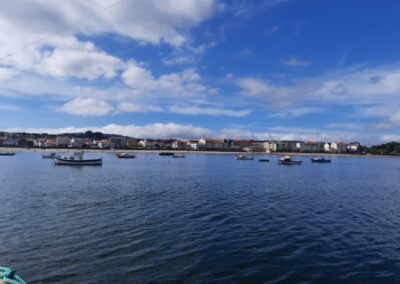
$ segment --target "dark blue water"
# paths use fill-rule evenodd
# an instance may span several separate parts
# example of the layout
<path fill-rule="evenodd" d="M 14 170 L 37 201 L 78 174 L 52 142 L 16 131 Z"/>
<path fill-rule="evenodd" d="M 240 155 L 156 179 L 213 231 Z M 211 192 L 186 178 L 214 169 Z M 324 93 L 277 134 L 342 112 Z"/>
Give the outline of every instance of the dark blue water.
<path fill-rule="evenodd" d="M 300 157 L 305 162 L 300 166 L 283 166 L 276 163 L 277 157 L 271 157 L 271 163 L 261 163 L 257 161 L 236 161 L 232 155 L 187 155 L 185 159 L 175 159 L 149 154 L 138 155 L 134 160 L 119 160 L 110 154 L 103 154 L 105 164 L 101 167 L 82 167 L 54 166 L 50 160 L 41 159 L 40 153 L 19 153 L 14 157 L 0 157 L 1 216 L 0 239 L 0 265 L 12 267 L 32 283 L 142 283 L 153 282 L 207 283 L 400 283 L 400 160 L 387 158 L 345 157 L 334 158 L 331 164 L 312 164 L 308 157 Z"/>

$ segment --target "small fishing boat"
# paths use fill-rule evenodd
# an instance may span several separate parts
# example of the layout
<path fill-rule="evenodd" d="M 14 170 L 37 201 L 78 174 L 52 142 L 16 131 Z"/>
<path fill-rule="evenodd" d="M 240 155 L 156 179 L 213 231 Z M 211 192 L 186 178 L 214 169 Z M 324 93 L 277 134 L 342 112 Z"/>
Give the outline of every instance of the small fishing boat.
<path fill-rule="evenodd" d="M 172 158 L 185 158 L 185 155 L 183 154 L 176 154 L 172 155 Z"/>
<path fill-rule="evenodd" d="M 98 166 L 102 165 L 102 158 L 90 159 L 83 159 L 83 152 L 75 152 L 73 155 L 69 156 L 56 156 L 54 160 L 55 165 L 61 165 L 82 166 L 87 165 L 90 166 Z"/>
<path fill-rule="evenodd" d="M 314 163 L 331 163 L 331 159 L 323 157 L 315 157 L 310 160 Z"/>
<path fill-rule="evenodd" d="M 56 157 L 56 153 L 54 152 L 53 152 L 49 154 L 42 154 L 42 158 L 47 159 L 54 159 Z"/>
<path fill-rule="evenodd" d="M 254 159 L 253 155 L 245 154 L 241 154 L 236 156 L 236 160 L 254 160 Z"/>
<path fill-rule="evenodd" d="M 125 153 L 120 153 L 116 154 L 116 157 L 120 159 L 131 159 L 135 158 L 135 155 L 133 154 L 128 153 L 124 152 Z"/>
<path fill-rule="evenodd" d="M 0 152 L 0 156 L 14 156 L 15 154 L 15 152 Z"/>
<path fill-rule="evenodd" d="M 172 152 L 161 152 L 160 151 L 159 156 L 173 156 L 176 155 Z"/>
<path fill-rule="evenodd" d="M 259 159 L 259 162 L 269 162 L 269 159 Z"/>
<path fill-rule="evenodd" d="M 299 165 L 303 162 L 300 160 L 294 160 L 289 156 L 285 156 L 283 157 L 278 160 L 278 164 L 287 165 Z"/>

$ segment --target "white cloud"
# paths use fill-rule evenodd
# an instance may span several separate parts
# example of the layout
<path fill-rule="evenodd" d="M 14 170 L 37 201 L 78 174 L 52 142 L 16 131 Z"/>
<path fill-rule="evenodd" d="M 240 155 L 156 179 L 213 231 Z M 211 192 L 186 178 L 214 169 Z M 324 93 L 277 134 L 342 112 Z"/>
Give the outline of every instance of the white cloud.
<path fill-rule="evenodd" d="M 149 90 L 157 88 L 157 83 L 151 72 L 134 61 L 131 60 L 128 64 L 127 67 L 121 76 L 122 79 L 125 84 L 135 89 L 140 89 Z"/>
<path fill-rule="evenodd" d="M 164 58 L 163 61 L 164 64 L 170 66 L 177 65 L 190 64 L 195 62 L 196 61 L 195 57 L 188 55 L 184 55 L 180 56 Z"/>
<path fill-rule="evenodd" d="M 208 19 L 219 10 L 221 5 L 215 0 L 167 0 L 163 1 L 149 0 L 116 1 L 108 0 L 93 0 L 83 1 L 75 0 L 56 2 L 41 0 L 33 0 L 19 5 L 12 0 L 3 0 L 0 12 L 0 64 L 20 70 L 38 73 L 42 75 L 61 77 L 73 77 L 92 80 L 100 78 L 114 78 L 121 67 L 121 60 L 99 49 L 90 42 L 83 42 L 78 40 L 77 35 L 94 36 L 106 34 L 129 38 L 142 43 L 158 44 L 166 43 L 175 47 L 181 46 L 196 50 L 203 50 L 207 47 L 192 47 L 189 33 L 190 29 Z M 5 76 L 2 69 L 0 79 Z"/>
<path fill-rule="evenodd" d="M 252 111 L 248 109 L 242 110 L 236 110 L 218 107 L 202 106 L 173 105 L 171 105 L 164 109 L 160 106 L 156 105 L 143 104 L 139 104 L 128 102 L 123 102 L 118 105 L 118 110 L 125 112 L 135 112 L 139 113 L 156 112 L 168 112 L 180 114 L 185 115 L 193 115 L 216 116 L 220 116 L 243 117 L 249 115 Z"/>
<path fill-rule="evenodd" d="M 208 107 L 192 106 L 185 106 L 175 105 L 169 107 L 169 111 L 176 113 L 190 115 L 203 115 L 218 116 L 222 116 L 241 117 L 249 115 L 252 111 L 247 109 L 245 110 L 235 110 L 223 108 Z"/>
<path fill-rule="evenodd" d="M 74 77 L 84 79 L 93 80 L 102 77 L 110 79 L 116 76 L 118 69 L 122 68 L 123 64 L 121 60 L 102 51 L 99 51 L 91 42 L 79 42 L 73 39 L 73 44 L 59 48 L 57 48 L 42 57 L 41 61 L 35 65 L 35 68 L 39 74 L 55 77 Z"/>
<path fill-rule="evenodd" d="M 171 138 L 186 139 L 198 139 L 204 137 L 210 137 L 214 135 L 212 130 L 191 125 L 187 125 L 172 123 L 154 123 L 140 126 L 136 125 L 125 125 L 111 124 L 101 127 L 75 127 L 53 128 L 12 128 L 4 129 L 4 131 L 14 132 L 23 131 L 30 133 L 47 133 L 51 134 L 70 133 L 75 133 L 84 132 L 88 130 L 97 131 L 109 134 L 117 134 L 140 138 L 152 138 L 167 139 Z"/>
<path fill-rule="evenodd" d="M 180 45 L 188 41 L 186 31 L 211 17 L 221 7 L 215 0 L 198 0 L 194 1 L 182 0 L 166 0 L 162 1 L 152 0 L 133 0 L 129 1 L 95 0 L 82 1 L 74 0 L 57 2 L 51 2 L 44 0 L 32 0 L 16 7 L 15 0 L 3 0 L 0 14 L 4 28 L 10 28 L 23 31 L 27 34 L 36 34 L 40 35 L 53 34 L 60 31 L 74 33 L 80 33 L 88 35 L 97 35 L 103 33 L 112 33 L 128 37 L 135 40 L 157 44 L 163 41 L 173 45 Z M 8 34 L 12 31 L 4 29 L 2 32 Z"/>
<path fill-rule="evenodd" d="M 71 101 L 67 102 L 58 109 L 59 111 L 64 112 L 75 115 L 84 116 L 102 116 L 110 114 L 114 110 L 113 106 L 112 106 L 105 101 L 88 98 L 76 98 Z"/>
<path fill-rule="evenodd" d="M 326 126 L 329 128 L 343 129 L 350 130 L 359 130 L 367 128 L 365 124 L 360 124 L 348 122 L 343 122 L 345 123 L 330 123 Z"/>
<path fill-rule="evenodd" d="M 312 62 L 307 60 L 301 59 L 295 57 L 291 57 L 283 61 L 283 65 L 284 64 L 288 66 L 297 67 L 306 67 L 311 65 L 312 63 Z"/>
<path fill-rule="evenodd" d="M 0 110 L 3 111 L 14 111 L 21 110 L 21 107 L 15 105 L 0 103 Z"/>
<path fill-rule="evenodd" d="M 253 97 L 261 96 L 267 94 L 271 92 L 273 92 L 274 88 L 273 87 L 269 85 L 267 81 L 260 79 L 252 78 L 248 77 L 250 78 L 240 78 L 237 83 L 239 83 L 238 84 L 242 90 L 242 94 L 246 96 Z"/>
<path fill-rule="evenodd" d="M 272 84 L 266 80 L 256 78 L 246 77 L 244 78 L 239 78 L 235 81 L 241 89 L 242 96 L 261 99 L 273 104 L 273 106 L 277 108 L 281 108 L 288 107 L 292 105 L 297 101 L 295 95 L 297 94 L 298 90 L 294 88 L 285 87 L 281 86 L 277 86 Z"/>
<path fill-rule="evenodd" d="M 325 111 L 325 109 L 320 107 L 300 107 L 298 108 L 286 109 L 283 111 L 282 111 L 269 115 L 269 117 L 286 118 L 290 119 L 299 117 L 305 115 L 310 114 L 321 113 Z"/>
<path fill-rule="evenodd" d="M 0 82 L 7 82 L 11 80 L 11 79 L 17 75 L 17 71 L 11 68 L 4 67 L 0 67 Z"/>
<path fill-rule="evenodd" d="M 388 142 L 396 141 L 400 141 L 400 135 L 396 134 L 385 134 L 387 135 L 383 135 L 380 140 L 383 142 L 387 143 Z"/>
<path fill-rule="evenodd" d="M 208 43 L 202 44 L 198 46 L 188 45 L 182 46 L 184 47 L 175 48 L 171 54 L 163 59 L 163 63 L 168 66 L 181 65 L 186 65 L 196 63 L 207 50 L 213 48 L 216 44 L 215 40 Z"/>
<path fill-rule="evenodd" d="M 348 103 L 350 101 L 355 104 L 371 104 L 384 103 L 394 99 L 397 103 L 398 101 L 400 90 L 400 66 L 395 65 L 378 68 L 364 68 L 357 70 L 350 70 L 350 71 L 323 77 L 319 79 L 319 85 L 310 95 L 314 97 L 333 102 L 344 102 Z"/>
<path fill-rule="evenodd" d="M 385 103 L 389 100 L 393 100 L 397 103 L 400 102 L 398 94 L 400 93 L 400 66 L 395 65 L 376 68 L 364 68 L 352 70 L 346 70 L 339 72 L 331 73 L 316 77 L 310 77 L 299 80 L 287 82 L 285 85 L 274 83 L 266 79 L 255 78 L 251 77 L 238 78 L 236 82 L 241 89 L 241 95 L 249 97 L 253 97 L 268 98 L 277 100 L 281 100 L 283 95 L 286 99 L 294 100 L 299 99 L 300 102 L 304 102 L 325 103 L 323 102 L 346 104 L 350 102 L 355 105 L 375 105 Z"/>
<path fill-rule="evenodd" d="M 123 103 L 119 104 L 119 110 L 123 111 L 124 112 L 137 112 L 141 113 L 154 112 L 162 112 L 163 110 L 160 106 L 154 105 L 143 105 L 126 102 L 121 102 Z"/>
<path fill-rule="evenodd" d="M 213 41 L 197 45 L 190 39 L 190 30 L 208 19 L 224 7 L 218 0 L 132 0 L 128 1 L 98 0 L 79 1 L 73 0 L 54 3 L 43 0 L 32 0 L 17 7 L 15 1 L 4 0 L 0 12 L 0 54 L 5 55 L 0 58 L 0 96 L 17 97 L 34 96 L 46 98 L 52 105 L 69 100 L 56 110 L 82 116 L 101 116 L 122 112 L 160 112 L 165 110 L 159 104 L 183 102 L 188 103 L 195 101 L 207 103 L 208 97 L 216 94 L 218 89 L 206 86 L 197 70 L 193 68 L 153 75 L 149 66 L 132 58 L 125 61 L 103 50 L 90 41 L 92 37 L 113 37 L 125 40 L 134 40 L 140 44 L 169 45 L 174 50 L 165 62 L 170 65 L 191 63 L 195 61 L 217 43 Z M 158 105 L 145 103 L 156 100 Z"/>
<path fill-rule="evenodd" d="M 389 117 L 389 121 L 397 125 L 400 125 L 400 111 L 398 111 L 396 112 Z"/>
<path fill-rule="evenodd" d="M 354 116 L 358 116 L 380 118 L 384 120 L 386 126 L 390 123 L 395 124 L 400 123 L 397 113 L 400 106 L 400 64 L 395 64 L 373 68 L 364 66 L 345 70 L 338 71 L 315 77 L 311 77 L 295 80 L 289 80 L 283 84 L 276 83 L 281 79 L 272 80 L 250 77 L 235 78 L 234 80 L 240 89 L 240 95 L 245 98 L 252 98 L 251 102 L 255 104 L 264 103 L 266 108 L 270 110 L 275 110 L 284 108 L 297 109 L 301 112 L 315 109 L 311 106 L 319 105 L 322 108 L 328 109 L 333 107 L 344 106 L 350 106 L 355 109 Z M 291 114 L 289 110 L 285 110 L 273 115 L 283 116 L 296 116 L 297 112 Z"/>
<path fill-rule="evenodd" d="M 128 65 L 127 69 L 123 72 L 122 77 L 123 82 L 137 92 L 149 95 L 149 93 L 158 94 L 165 98 L 177 96 L 192 97 L 205 96 L 208 94 L 214 94 L 214 88 L 208 88 L 201 83 L 201 77 L 194 68 L 188 68 L 179 73 L 173 73 L 161 75 L 159 78 L 155 78 L 149 70 L 139 65 L 138 63 L 131 61 Z"/>

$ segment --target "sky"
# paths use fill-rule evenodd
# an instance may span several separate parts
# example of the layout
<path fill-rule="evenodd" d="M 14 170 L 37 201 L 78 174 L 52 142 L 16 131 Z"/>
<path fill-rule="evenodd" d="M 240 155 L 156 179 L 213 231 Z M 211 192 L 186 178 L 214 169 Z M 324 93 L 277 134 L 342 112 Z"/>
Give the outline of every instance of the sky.
<path fill-rule="evenodd" d="M 372 0 L 230 0 L 70 0 L 62 1 L 30 0 L 2 0 L 0 11 L 0 130 L 56 133 L 92 130 L 144 138 L 170 138 L 193 139 L 208 137 L 243 139 L 289 139 L 343 141 L 360 141 L 367 144 L 381 143 L 400 139 L 400 16 L 400 2 L 395 0 L 380 1 Z"/>

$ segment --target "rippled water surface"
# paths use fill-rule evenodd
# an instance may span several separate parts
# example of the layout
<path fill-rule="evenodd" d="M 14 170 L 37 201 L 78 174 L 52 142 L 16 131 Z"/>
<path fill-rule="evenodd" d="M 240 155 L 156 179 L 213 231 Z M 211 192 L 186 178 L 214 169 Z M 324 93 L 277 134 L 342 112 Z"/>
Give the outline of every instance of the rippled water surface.
<path fill-rule="evenodd" d="M 388 158 L 344 157 L 333 158 L 332 164 L 313 164 L 308 157 L 299 157 L 304 161 L 302 166 L 283 166 L 276 163 L 278 157 L 272 156 L 270 164 L 256 161 L 236 161 L 233 155 L 187 155 L 185 159 L 174 159 L 151 154 L 138 154 L 134 160 L 119 160 L 110 154 L 103 154 L 104 163 L 103 167 L 80 167 L 54 166 L 50 160 L 41 159 L 40 153 L 19 153 L 13 157 L 0 156 L 1 219 L 0 236 L 0 265 L 12 267 L 31 283 L 141 283 L 154 282 L 206 283 L 400 283 L 400 160 Z"/>

